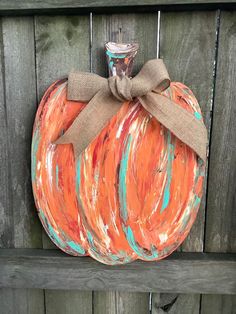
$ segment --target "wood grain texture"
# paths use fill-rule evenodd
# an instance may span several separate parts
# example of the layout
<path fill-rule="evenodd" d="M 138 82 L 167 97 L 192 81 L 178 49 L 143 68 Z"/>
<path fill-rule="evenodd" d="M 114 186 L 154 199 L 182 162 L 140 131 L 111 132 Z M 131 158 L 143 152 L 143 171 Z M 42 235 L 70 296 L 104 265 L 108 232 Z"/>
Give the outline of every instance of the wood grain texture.
<path fill-rule="evenodd" d="M 147 314 L 149 313 L 149 300 L 146 296 L 146 293 L 122 292 L 113 292 L 96 292 L 94 295 L 94 314 L 134 314 L 138 313 Z"/>
<path fill-rule="evenodd" d="M 195 294 L 189 294 L 186 298 L 186 294 L 154 294 L 152 300 L 152 313 L 155 314 L 173 313 L 174 314 L 178 313 L 185 314 L 199 314 L 199 298 L 198 296 L 197 298 Z"/>
<path fill-rule="evenodd" d="M 90 64 L 89 35 L 89 16 L 55 16 L 53 17 L 41 16 L 35 18 L 36 61 L 37 77 L 38 100 L 40 100 L 43 94 L 51 83 L 60 78 L 66 77 L 72 68 L 85 71 L 89 71 Z M 69 292 L 63 291 L 62 292 L 45 290 L 45 301 L 47 313 L 52 313 L 57 309 L 57 314 L 72 313 L 76 312 L 89 314 L 92 310 L 92 292 L 79 292 L 73 291 Z M 43 230 L 43 248 L 54 248 L 55 247 Z"/>
<path fill-rule="evenodd" d="M 38 99 L 40 101 L 44 93 L 49 86 L 51 84 L 56 80 L 67 76 L 71 69 L 75 68 L 79 70 L 88 71 L 90 66 L 89 45 L 89 16 L 76 16 L 70 17 L 60 16 L 52 17 L 42 16 L 40 17 L 35 17 L 35 30 L 36 52 L 37 85 Z M 43 239 L 44 247 L 50 247 L 55 248 L 55 247 L 43 231 Z"/>
<path fill-rule="evenodd" d="M 0 14 L 29 14 L 62 13 L 60 14 L 71 13 L 88 12 L 92 10 L 97 12 L 112 11 L 119 9 L 128 10 L 129 8 L 132 10 L 147 10 L 151 12 L 155 8 L 156 10 L 161 9 L 161 10 L 192 9 L 200 8 L 205 9 L 213 9 L 218 7 L 233 8 L 235 4 L 235 0 L 197 0 L 193 1 L 189 0 L 123 0 L 118 2 L 114 0 L 84 0 L 80 1 L 74 0 L 69 1 L 61 0 L 53 0 L 49 1 L 37 0 L 24 0 L 20 1 L 16 0 L 1 0 L 0 7 Z"/>
<path fill-rule="evenodd" d="M 111 15 L 93 15 L 92 24 L 92 47 L 91 51 L 92 55 L 92 71 L 100 75 L 107 77 L 108 75 L 107 64 L 104 51 L 104 43 L 107 41 L 113 41 L 117 42 L 120 38 L 124 42 L 138 42 L 140 46 L 139 50 L 135 59 L 133 71 L 134 75 L 138 72 L 145 61 L 156 57 L 157 53 L 157 13 L 152 14 L 133 14 Z M 148 313 L 149 307 L 149 293 L 131 293 L 129 294 L 121 292 L 94 292 L 94 305 L 95 313 L 115 313 L 133 313 L 137 314 L 142 313 Z M 146 22 L 148 18 L 149 23 Z"/>
<path fill-rule="evenodd" d="M 216 30 L 216 22 L 217 14 L 214 10 L 213 12 L 194 12 L 172 13 L 161 13 L 161 20 L 160 47 L 160 57 L 163 58 L 167 66 L 172 81 L 180 81 L 190 87 L 198 100 L 203 113 L 205 123 L 209 131 L 211 126 L 212 94 L 215 50 Z M 197 219 L 194 224 L 190 233 L 182 246 L 182 251 L 196 251 L 201 252 L 203 249 L 203 245 L 206 195 L 203 195 L 200 208 Z M 205 31 L 202 32 L 203 27 Z M 208 181 L 206 177 L 205 182 Z"/>
<path fill-rule="evenodd" d="M 212 314 L 210 313 L 219 314 L 233 314 L 235 313 L 236 305 L 236 298 L 234 294 L 234 296 L 228 295 L 203 295 L 202 298 L 201 314 Z"/>
<path fill-rule="evenodd" d="M 2 41 L 2 51 L 1 66 L 2 70 L 1 101 L 5 101 L 4 106 L 1 102 L 1 137 L 1 176 L 3 180 L 0 190 L 6 194 L 0 196 L 1 210 L 1 247 L 41 247 L 41 226 L 37 217 L 32 196 L 30 174 L 30 152 L 32 124 L 36 108 L 35 75 L 34 43 L 33 22 L 33 18 L 4 18 L 2 21 L 1 35 Z M 42 290 L 16 289 L 1 289 L 0 294 L 1 313 L 44 313 L 44 296 Z"/>
<path fill-rule="evenodd" d="M 236 188 L 235 180 L 236 172 L 236 126 L 235 122 L 236 116 L 236 108 L 235 104 L 236 92 L 235 88 L 236 80 L 236 11 L 234 12 L 222 12 L 221 17 L 219 36 L 218 61 L 217 64 L 215 96 L 214 102 L 213 121 L 210 154 L 210 164 L 209 175 L 206 229 L 205 252 L 236 252 L 236 200 L 235 196 Z"/>
<path fill-rule="evenodd" d="M 236 188 L 235 180 L 236 172 L 236 126 L 235 122 L 236 116 L 236 108 L 235 103 L 236 93 L 235 89 L 236 79 L 236 11 L 232 12 L 226 12 L 222 11 L 220 19 L 219 40 L 216 79 L 213 118 L 212 135 L 210 151 L 210 159 L 207 208 L 206 225 L 205 252 L 236 252 L 236 215 L 235 211 L 236 205 L 236 200 L 235 196 Z M 235 296 L 228 297 L 224 295 L 220 296 L 212 295 L 210 296 L 202 296 L 202 313 L 234 313 L 236 307 Z"/>
<path fill-rule="evenodd" d="M 91 298 L 88 298 L 88 292 L 84 291 L 79 291 L 73 290 L 69 291 L 61 290 L 63 291 L 55 290 L 47 290 L 47 293 L 45 295 L 45 299 L 46 313 L 49 314 L 84 314 L 88 314 L 92 313 L 92 306 L 93 306 Z"/>
<path fill-rule="evenodd" d="M 95 261 L 88 257 L 71 257 L 58 250 L 22 249 L 2 249 L 0 252 L 0 287 L 25 287 L 34 288 L 96 290 L 111 290 L 141 292 L 156 291 L 173 293 L 215 293 L 236 294 L 236 254 L 216 253 L 189 253 L 177 252 L 165 259 L 158 262 L 145 262 L 139 261 L 128 264 L 116 266 L 108 266 Z"/>
<path fill-rule="evenodd" d="M 89 17 L 87 16 L 57 16 L 51 17 L 43 16 L 35 17 L 35 25 L 36 33 L 35 31 L 36 49 L 37 71 L 38 99 L 40 100 L 43 94 L 50 84 L 60 78 L 67 77 L 70 70 L 74 68 L 83 71 L 89 71 L 90 66 L 89 45 Z"/>
<path fill-rule="evenodd" d="M 210 131 L 211 121 L 213 76 L 214 66 L 217 19 L 217 12 L 181 12 L 175 13 L 165 12 L 161 12 L 160 38 L 160 57 L 163 58 L 167 66 L 172 81 L 179 81 L 183 82 L 192 89 L 200 104 L 208 131 Z M 203 248 L 205 214 L 206 192 L 206 185 L 207 179 L 206 177 L 204 191 L 198 216 L 188 236 L 179 249 L 179 250 L 193 252 L 201 252 Z M 170 313 L 198 313 L 200 308 L 200 295 L 184 295 L 174 296 L 171 301 L 167 295 L 153 295 L 154 302 L 158 300 L 157 304 L 163 304 L 167 298 L 168 302 L 166 305 L 174 303 L 169 310 Z M 152 313 L 160 313 L 160 307 L 152 306 Z"/>

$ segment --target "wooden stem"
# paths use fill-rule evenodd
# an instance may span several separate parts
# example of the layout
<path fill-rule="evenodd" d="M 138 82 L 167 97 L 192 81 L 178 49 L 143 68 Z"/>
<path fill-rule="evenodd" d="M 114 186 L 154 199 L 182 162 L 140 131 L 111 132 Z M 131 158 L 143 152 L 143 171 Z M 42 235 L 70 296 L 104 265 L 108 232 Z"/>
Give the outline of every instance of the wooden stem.
<path fill-rule="evenodd" d="M 113 76 L 116 75 L 121 77 L 125 75 L 130 76 L 131 76 L 133 66 L 133 62 L 136 55 L 139 47 L 138 43 L 127 43 L 129 44 L 121 43 L 107 42 L 105 45 L 105 49 L 107 60 L 109 72 L 109 76 Z"/>

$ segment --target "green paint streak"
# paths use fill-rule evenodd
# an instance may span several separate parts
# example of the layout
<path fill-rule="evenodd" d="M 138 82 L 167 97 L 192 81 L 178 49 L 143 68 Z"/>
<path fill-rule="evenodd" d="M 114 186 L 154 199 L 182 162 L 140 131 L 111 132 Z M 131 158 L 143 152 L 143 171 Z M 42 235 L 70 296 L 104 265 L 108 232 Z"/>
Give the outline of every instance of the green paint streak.
<path fill-rule="evenodd" d="M 109 51 L 106 51 L 106 53 L 109 57 L 114 58 L 124 58 L 127 56 L 124 54 L 115 54 Z"/>
<path fill-rule="evenodd" d="M 127 199 L 126 180 L 126 176 L 128 165 L 128 160 L 131 143 L 132 138 L 131 138 L 130 134 L 129 137 L 128 137 L 125 150 L 121 160 L 120 166 L 119 177 L 119 193 L 121 208 L 120 207 L 121 213 L 121 215 L 124 221 L 126 221 L 128 217 L 127 210 Z"/>
<path fill-rule="evenodd" d="M 170 199 L 170 187 L 172 175 L 171 176 L 172 168 L 172 162 L 174 158 L 174 147 L 171 143 L 171 135 L 170 131 L 168 131 L 167 138 L 167 152 L 168 156 L 167 167 L 167 180 L 164 191 L 163 200 L 161 209 L 161 213 L 166 209 L 169 203 Z"/>
<path fill-rule="evenodd" d="M 78 198 L 79 196 L 80 182 L 81 178 L 80 174 L 81 170 L 81 159 L 79 158 L 76 165 L 76 191 Z"/>
<path fill-rule="evenodd" d="M 112 61 L 109 62 L 109 66 L 112 70 L 114 63 L 113 61 Z"/>
<path fill-rule="evenodd" d="M 86 254 L 85 253 L 85 250 L 78 244 L 73 241 L 69 241 L 68 243 L 67 241 L 68 246 L 70 246 L 73 250 L 82 255 Z"/>
<path fill-rule="evenodd" d="M 65 248 L 65 242 L 64 244 L 61 238 L 60 238 L 54 230 L 52 226 L 48 221 L 45 216 L 42 210 L 40 208 L 39 212 L 39 216 L 40 216 L 42 220 L 46 230 L 47 230 L 48 234 L 53 241 L 54 241 L 56 245 L 62 248 Z"/>
<path fill-rule="evenodd" d="M 153 259 L 158 257 L 158 253 L 155 247 L 153 245 L 151 252 L 152 255 L 147 255 L 142 248 L 139 247 L 136 242 L 131 228 L 129 227 L 131 226 L 123 226 L 123 229 L 125 233 L 129 244 L 134 251 L 137 255 L 146 259 L 147 260 L 153 260 Z"/>
<path fill-rule="evenodd" d="M 199 120 L 203 117 L 202 116 L 199 112 L 194 112 L 194 116 Z"/>

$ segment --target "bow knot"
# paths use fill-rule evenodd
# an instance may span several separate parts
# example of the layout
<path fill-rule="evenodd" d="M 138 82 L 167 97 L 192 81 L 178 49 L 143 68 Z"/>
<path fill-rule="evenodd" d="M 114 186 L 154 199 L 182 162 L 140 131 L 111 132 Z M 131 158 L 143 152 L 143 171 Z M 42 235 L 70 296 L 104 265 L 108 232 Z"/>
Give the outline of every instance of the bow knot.
<path fill-rule="evenodd" d="M 107 79 L 93 73 L 75 72 L 70 73 L 68 79 L 68 100 L 76 100 L 88 103 L 69 128 L 54 144 L 60 144 L 73 143 L 75 158 L 77 158 L 82 152 L 97 135 L 106 124 L 118 111 L 125 100 L 130 100 L 137 97 L 144 108 L 162 124 L 184 143 L 194 150 L 197 155 L 205 162 L 206 157 L 207 135 L 206 128 L 201 118 L 200 120 L 191 113 L 160 93 L 170 86 L 170 79 L 162 59 L 155 59 L 147 61 L 140 71 L 135 77 L 131 79 L 126 76 L 121 78 L 117 76 L 111 77 Z"/>
<path fill-rule="evenodd" d="M 112 94 L 117 100 L 121 101 L 132 100 L 132 98 L 133 98 L 131 93 L 132 87 L 132 80 L 127 76 L 120 77 L 118 76 L 113 76 L 108 78 L 108 85 Z"/>

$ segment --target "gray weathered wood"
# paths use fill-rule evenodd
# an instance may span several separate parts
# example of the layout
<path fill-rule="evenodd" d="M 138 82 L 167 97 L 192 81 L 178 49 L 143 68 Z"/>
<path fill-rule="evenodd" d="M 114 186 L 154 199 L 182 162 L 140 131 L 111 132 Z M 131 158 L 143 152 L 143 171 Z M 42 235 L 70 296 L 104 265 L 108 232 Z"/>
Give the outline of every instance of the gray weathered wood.
<path fill-rule="evenodd" d="M 212 12 L 194 12 L 172 13 L 161 13 L 161 20 L 160 47 L 160 57 L 163 57 L 171 77 L 172 81 L 180 81 L 190 87 L 197 98 L 201 107 L 203 114 L 205 123 L 209 131 L 211 127 L 211 121 L 213 77 L 215 52 L 216 28 L 217 13 L 214 11 Z M 197 219 L 194 224 L 190 233 L 182 246 L 182 251 L 196 251 L 201 252 L 203 249 L 204 228 L 206 195 L 204 193 Z M 202 29 L 206 30 L 203 33 Z"/>
<path fill-rule="evenodd" d="M 45 301 L 46 313 L 49 314 L 84 314 L 88 314 L 92 313 L 92 306 L 93 308 L 92 299 L 87 295 L 91 293 L 89 293 L 85 291 L 79 291 L 73 290 L 69 291 L 61 290 L 62 291 L 56 290 L 46 290 L 47 292 L 45 295 Z"/>
<path fill-rule="evenodd" d="M 36 61 L 38 98 L 40 100 L 43 94 L 52 82 L 62 77 L 66 77 L 71 69 L 74 68 L 85 71 L 88 71 L 90 67 L 89 28 L 89 15 L 85 16 L 59 16 L 51 17 L 43 16 L 35 18 Z M 51 291 L 45 290 L 45 301 L 47 314 L 55 311 L 59 314 L 79 312 L 80 313 L 92 313 L 92 292 L 70 292 L 62 291 L 64 292 Z M 56 248 L 44 231 L 43 232 L 43 248 Z"/>
<path fill-rule="evenodd" d="M 236 296 L 226 295 L 203 295 L 202 298 L 201 314 L 212 314 L 210 313 L 219 314 L 235 314 L 236 304 Z"/>
<path fill-rule="evenodd" d="M 169 257 L 158 262 L 148 262 L 137 261 L 129 264 L 118 266 L 110 266 L 102 264 L 88 257 L 75 257 L 69 256 L 58 250 L 22 249 L 0 249 L 0 287 L 26 287 L 33 288 L 99 290 L 137 291 L 141 292 L 156 291 L 173 293 L 215 293 L 236 294 L 236 254 L 205 253 L 187 253 L 179 252 L 174 253 Z"/>
<path fill-rule="evenodd" d="M 181 294 L 153 294 L 152 301 L 152 313 L 155 314 L 173 313 L 174 314 L 182 313 L 191 314 L 199 314 L 199 298 L 198 296 L 197 298 L 195 294 L 187 294 L 189 295 Z"/>
<path fill-rule="evenodd" d="M 121 37 L 123 42 L 137 42 L 141 45 L 135 60 L 133 73 L 135 74 L 147 60 L 155 58 L 157 54 L 157 12 L 152 14 L 133 14 L 111 15 L 97 15 L 93 16 L 92 27 L 93 31 L 92 46 L 92 71 L 103 76 L 108 76 L 107 71 L 107 65 L 104 50 L 104 43 L 107 41 L 118 41 L 119 33 L 121 31 Z M 149 294 L 147 293 L 138 294 L 132 293 L 129 294 L 120 292 L 106 292 L 108 293 L 94 292 L 94 303 L 95 313 L 131 313 L 148 313 L 149 307 Z"/>
<path fill-rule="evenodd" d="M 236 57 L 236 11 L 232 12 L 222 12 L 219 35 L 219 43 L 215 93 L 213 117 L 213 124 L 211 140 L 210 157 L 210 164 L 209 175 L 206 229 L 205 252 L 236 252 L 236 197 L 235 199 L 236 185 L 235 181 L 236 173 L 236 126 L 235 122 L 236 118 L 236 108 L 235 104 L 236 94 Z"/>
<path fill-rule="evenodd" d="M 94 295 L 93 305 L 94 303 L 94 314 L 140 314 L 149 314 L 149 299 L 146 297 L 147 293 L 123 292 L 96 292 Z"/>
<path fill-rule="evenodd" d="M 89 15 L 84 16 L 57 16 L 53 17 L 45 16 L 36 17 L 35 20 L 36 35 L 35 33 L 36 45 L 37 77 L 38 93 L 39 100 L 41 98 L 46 89 L 51 83 L 60 78 L 67 76 L 72 67 L 82 71 L 89 71 L 90 66 L 89 33 Z"/>
<path fill-rule="evenodd" d="M 0 5 L 0 14 L 26 14 L 59 13 L 63 14 L 70 13 L 88 12 L 90 10 L 96 11 L 104 13 L 106 10 L 113 11 L 118 9 L 143 10 L 153 11 L 153 9 L 169 10 L 198 9 L 207 9 L 219 7 L 231 8 L 235 7 L 235 0 L 197 0 L 193 1 L 189 0 L 123 0 L 119 1 L 113 0 L 79 0 L 81 1 L 73 0 L 69 1 L 61 0 L 53 0 L 49 1 L 39 0 L 20 0 L 22 1 L 14 0 L 1 0 Z"/>
<path fill-rule="evenodd" d="M 30 168 L 30 156 L 31 138 L 33 118 L 36 110 L 35 73 L 34 44 L 33 18 L 3 18 L 1 22 L 1 67 L 2 83 L 0 88 L 1 96 L 1 132 L 1 177 L 2 180 L 1 185 L 0 205 L 1 214 L 1 247 L 41 247 L 41 227 L 35 211 L 31 189 Z M 35 313 L 40 314 L 44 313 L 44 296 L 42 290 L 16 289 L 1 289 L 0 294 L 1 313 Z"/>
<path fill-rule="evenodd" d="M 236 11 L 232 12 L 222 12 L 220 20 L 219 39 L 216 79 L 213 118 L 213 122 L 210 152 L 210 159 L 206 226 L 205 252 L 236 252 L 236 200 L 235 196 L 236 188 L 235 180 L 236 174 L 236 108 L 235 104 L 236 94 L 235 88 L 236 80 Z M 212 296 L 202 296 L 202 313 L 234 313 L 236 306 L 235 297 L 219 296 L 210 295 Z"/>
<path fill-rule="evenodd" d="M 191 12 L 165 13 L 161 12 L 160 42 L 160 56 L 165 62 L 172 80 L 183 82 L 191 88 L 196 96 L 201 106 L 208 130 L 210 130 L 211 125 L 212 93 L 215 49 L 216 32 L 217 22 L 216 24 L 217 12 Z M 189 235 L 179 249 L 188 252 L 201 252 L 203 248 L 206 194 L 204 193 L 198 215 Z M 170 308 L 169 313 L 194 313 L 199 312 L 200 302 L 200 295 L 180 295 L 172 298 L 172 303 L 175 298 L 175 305 Z M 165 299 L 169 299 L 166 295 L 157 296 L 153 295 L 154 300 L 157 299 L 163 303 Z M 160 313 L 160 308 L 159 311 L 153 307 L 153 313 Z M 206 30 L 203 33 L 202 29 Z"/>

